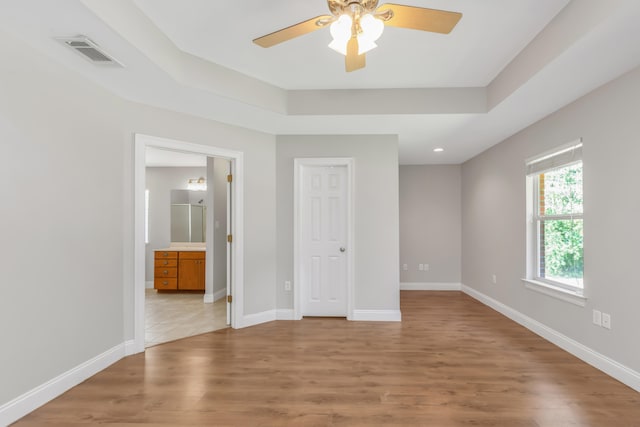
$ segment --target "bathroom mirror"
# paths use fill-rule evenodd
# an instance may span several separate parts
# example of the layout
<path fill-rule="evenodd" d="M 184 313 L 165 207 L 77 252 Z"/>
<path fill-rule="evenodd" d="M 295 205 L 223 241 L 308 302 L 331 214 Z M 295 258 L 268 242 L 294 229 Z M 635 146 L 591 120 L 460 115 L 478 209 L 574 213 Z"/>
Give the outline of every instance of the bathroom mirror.
<path fill-rule="evenodd" d="M 205 242 L 206 226 L 206 207 L 204 204 L 204 193 L 199 191 L 179 190 L 171 190 L 171 242 Z"/>

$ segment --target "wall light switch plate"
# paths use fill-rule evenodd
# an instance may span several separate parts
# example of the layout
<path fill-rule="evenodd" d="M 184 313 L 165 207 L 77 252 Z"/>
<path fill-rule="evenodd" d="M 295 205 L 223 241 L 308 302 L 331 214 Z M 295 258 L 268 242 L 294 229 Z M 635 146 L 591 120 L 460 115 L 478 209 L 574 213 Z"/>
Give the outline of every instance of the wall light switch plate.
<path fill-rule="evenodd" d="M 418 266 L 418 270 L 420 271 L 424 271 L 424 266 L 423 264 L 419 264 Z"/>
<path fill-rule="evenodd" d="M 607 329 L 611 329 L 611 319 L 610 314 L 604 313 L 602 313 L 602 326 Z"/>
<path fill-rule="evenodd" d="M 594 324 L 598 326 L 602 326 L 602 315 L 601 311 L 597 310 L 594 309 L 592 313 L 593 320 L 593 324 Z"/>
<path fill-rule="evenodd" d="M 424 271 L 428 271 L 429 269 L 429 264 L 424 264 Z"/>
<path fill-rule="evenodd" d="M 408 264 L 403 264 L 402 269 L 404 270 L 402 271 L 407 271 L 408 269 Z"/>

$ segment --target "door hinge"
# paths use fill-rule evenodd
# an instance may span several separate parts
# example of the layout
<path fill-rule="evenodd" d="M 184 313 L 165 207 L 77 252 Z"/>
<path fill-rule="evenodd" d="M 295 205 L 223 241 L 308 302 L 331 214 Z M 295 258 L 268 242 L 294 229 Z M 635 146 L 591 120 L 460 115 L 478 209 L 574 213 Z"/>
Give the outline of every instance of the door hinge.
<path fill-rule="evenodd" d="M 227 241 L 228 243 L 232 243 L 233 239 L 231 234 L 230 233 L 227 237 Z"/>
<path fill-rule="evenodd" d="M 231 183 L 233 179 L 232 175 L 230 174 L 228 175 L 227 176 L 227 182 Z"/>
<path fill-rule="evenodd" d="M 228 295 L 227 298 L 227 303 L 232 303 L 232 295 Z"/>

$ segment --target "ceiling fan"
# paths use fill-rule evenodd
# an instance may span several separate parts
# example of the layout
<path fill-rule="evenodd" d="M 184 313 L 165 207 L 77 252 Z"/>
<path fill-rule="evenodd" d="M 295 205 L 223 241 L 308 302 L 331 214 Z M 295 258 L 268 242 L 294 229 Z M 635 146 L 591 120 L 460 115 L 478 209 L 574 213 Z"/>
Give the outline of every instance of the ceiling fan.
<path fill-rule="evenodd" d="M 308 33 L 329 26 L 333 39 L 329 47 L 345 55 L 345 69 L 349 72 L 365 67 L 365 53 L 377 46 L 375 42 L 382 34 L 385 25 L 391 26 L 446 34 L 450 33 L 462 16 L 461 13 L 403 5 L 389 3 L 378 6 L 378 0 L 327 0 L 328 5 L 331 15 L 322 15 L 296 24 L 255 39 L 252 41 L 262 47 L 267 48 Z"/>

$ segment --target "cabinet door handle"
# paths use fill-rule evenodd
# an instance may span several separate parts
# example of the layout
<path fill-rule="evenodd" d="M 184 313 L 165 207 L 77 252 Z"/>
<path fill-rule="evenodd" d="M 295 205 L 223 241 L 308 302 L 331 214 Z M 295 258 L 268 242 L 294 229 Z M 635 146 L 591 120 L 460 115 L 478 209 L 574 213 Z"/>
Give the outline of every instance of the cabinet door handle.
<path fill-rule="evenodd" d="M 168 281 L 163 281 L 163 285 L 168 285 Z"/>
<path fill-rule="evenodd" d="M 163 254 L 164 257 L 168 257 L 168 253 L 166 252 L 164 253 Z"/>
<path fill-rule="evenodd" d="M 164 265 L 168 265 L 168 261 L 165 260 L 164 263 Z"/>
<path fill-rule="evenodd" d="M 164 269 L 163 274 L 168 274 L 168 272 L 169 271 L 165 270 Z"/>

